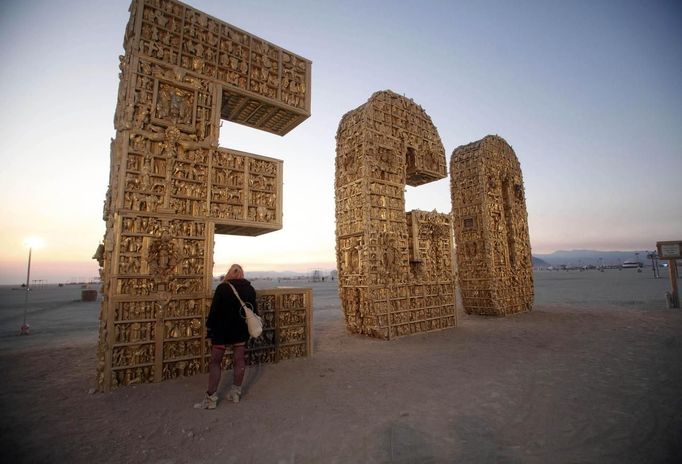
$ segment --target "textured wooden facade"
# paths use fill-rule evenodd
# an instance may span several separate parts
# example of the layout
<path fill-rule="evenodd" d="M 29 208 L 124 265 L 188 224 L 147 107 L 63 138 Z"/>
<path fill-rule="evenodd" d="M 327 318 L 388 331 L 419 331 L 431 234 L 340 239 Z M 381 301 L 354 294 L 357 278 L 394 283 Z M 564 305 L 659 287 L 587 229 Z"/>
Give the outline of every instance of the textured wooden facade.
<path fill-rule="evenodd" d="M 479 141 L 456 148 L 451 156 L 451 188 L 459 281 L 465 311 L 470 314 L 493 315 L 504 315 L 528 311 L 532 308 L 534 295 L 531 252 L 523 180 L 520 165 L 512 148 L 500 136 L 487 136 Z"/>
<path fill-rule="evenodd" d="M 111 144 L 110 180 L 104 208 L 105 238 L 96 255 L 101 267 L 103 301 L 100 316 L 100 339 L 98 353 L 98 389 L 105 390 L 120 385 L 157 381 L 206 371 L 208 353 L 204 324 L 212 296 L 213 244 L 214 234 L 257 235 L 282 229 L 282 164 L 280 160 L 218 147 L 220 118 L 283 135 L 309 116 L 310 100 L 310 62 L 181 3 L 168 0 L 134 0 L 130 8 L 131 16 L 124 38 L 125 55 L 120 57 L 120 82 L 115 121 L 116 137 Z M 266 333 L 251 349 L 250 358 L 271 361 L 310 354 L 311 294 L 303 289 L 290 289 L 286 291 L 260 292 L 259 299 L 265 309 Z"/>
<path fill-rule="evenodd" d="M 100 389 L 104 390 L 120 386 L 164 380 L 206 372 L 210 356 L 210 341 L 204 338 L 203 322 L 205 318 L 203 309 L 210 299 L 202 298 L 170 298 L 168 302 L 158 300 L 158 294 L 145 298 L 117 298 L 112 324 L 114 331 L 110 361 L 104 365 L 100 373 Z M 312 348 L 311 326 L 312 298 L 311 289 L 274 289 L 257 291 L 258 307 L 264 321 L 264 334 L 257 339 L 251 339 L 247 345 L 247 364 L 274 362 L 281 360 L 310 355 Z M 223 361 L 223 368 L 230 368 L 232 361 L 230 349 Z M 102 353 L 105 363 L 108 358 L 107 353 Z"/>
<path fill-rule="evenodd" d="M 382 91 L 374 94 L 365 104 L 343 116 L 337 132 L 336 167 L 336 248 L 339 290 L 347 326 L 350 331 L 384 339 L 456 326 L 455 289 L 450 215 L 420 211 L 405 212 L 404 190 L 406 185 L 415 186 L 446 177 L 447 173 L 444 148 L 435 127 L 423 109 L 411 100 L 389 91 Z"/>
<path fill-rule="evenodd" d="M 310 116 L 310 99 L 311 65 L 310 61 L 224 22 L 176 1 L 166 0 L 134 0 L 131 6 L 131 20 L 128 26 L 124 45 L 127 57 L 144 56 L 156 62 L 171 65 L 180 72 L 187 72 L 212 82 L 220 87 L 220 103 L 216 108 L 223 119 L 283 135 Z M 147 101 L 147 108 L 153 112 L 156 108 L 152 101 Z"/>

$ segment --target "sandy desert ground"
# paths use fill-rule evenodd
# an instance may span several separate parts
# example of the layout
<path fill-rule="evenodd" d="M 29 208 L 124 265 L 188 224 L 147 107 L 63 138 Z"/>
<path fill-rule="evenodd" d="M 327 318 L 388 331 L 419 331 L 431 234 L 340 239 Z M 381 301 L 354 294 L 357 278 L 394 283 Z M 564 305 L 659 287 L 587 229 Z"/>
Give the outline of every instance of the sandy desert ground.
<path fill-rule="evenodd" d="M 533 312 L 502 319 L 460 315 L 458 328 L 383 342 L 346 333 L 334 283 L 306 283 L 314 292 L 314 357 L 249 369 L 242 403 L 222 403 L 214 411 L 194 410 L 191 405 L 202 398 L 206 379 L 204 375 L 161 383 L 122 388 L 108 394 L 89 394 L 94 385 L 98 303 L 79 302 L 80 286 L 36 288 L 31 294 L 28 318 L 33 335 L 17 336 L 23 313 L 23 291 L 0 286 L 0 411 L 0 446 L 3 462 L 263 463 L 682 463 L 682 310 L 665 309 L 664 293 L 669 285 L 667 278 L 657 280 L 648 272 L 610 270 L 606 272 L 536 272 L 536 303 Z"/>

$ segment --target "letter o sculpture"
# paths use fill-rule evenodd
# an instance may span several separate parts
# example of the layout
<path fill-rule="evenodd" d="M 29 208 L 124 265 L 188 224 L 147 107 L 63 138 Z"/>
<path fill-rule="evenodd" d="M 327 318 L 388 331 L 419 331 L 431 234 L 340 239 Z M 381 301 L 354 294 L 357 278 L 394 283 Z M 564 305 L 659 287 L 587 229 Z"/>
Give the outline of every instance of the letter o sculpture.
<path fill-rule="evenodd" d="M 523 179 L 519 162 L 511 146 L 502 137 L 489 135 L 478 141 L 456 148 L 451 156 L 451 190 L 459 279 L 464 308 L 467 314 L 493 315 L 501 316 L 531 310 L 534 296 L 531 254 Z"/>

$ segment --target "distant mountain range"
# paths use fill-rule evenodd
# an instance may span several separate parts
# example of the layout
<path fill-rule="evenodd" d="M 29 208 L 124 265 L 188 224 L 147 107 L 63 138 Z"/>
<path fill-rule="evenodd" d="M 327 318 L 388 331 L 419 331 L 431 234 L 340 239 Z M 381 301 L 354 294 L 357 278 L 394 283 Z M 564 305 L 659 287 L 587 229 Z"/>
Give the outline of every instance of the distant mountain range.
<path fill-rule="evenodd" d="M 551 266 L 548 262 L 535 256 L 532 256 L 532 266 L 535 268 L 546 268 Z"/>
<path fill-rule="evenodd" d="M 312 269 L 304 272 L 290 271 L 246 271 L 246 278 L 251 280 L 262 279 L 266 279 L 293 280 L 320 277 L 329 277 L 331 273 L 336 271 L 332 269 Z M 214 276 L 214 279 L 222 278 L 222 276 Z"/>
<path fill-rule="evenodd" d="M 561 250 L 548 254 L 533 254 L 532 259 L 533 268 L 559 267 L 564 266 L 571 267 L 594 266 L 619 266 L 628 261 L 639 261 L 645 265 L 651 263 L 647 257 L 648 251 L 643 250 L 635 251 L 610 251 L 588 250 Z M 247 279 L 269 279 L 292 280 L 318 277 L 327 277 L 336 270 L 327 268 L 325 269 L 317 269 L 318 275 L 314 276 L 315 270 L 312 269 L 306 272 L 286 271 L 259 271 L 247 272 Z"/>
<path fill-rule="evenodd" d="M 650 261 L 647 258 L 648 251 L 643 250 L 635 251 L 609 251 L 587 250 L 561 250 L 548 254 L 539 254 L 533 255 L 533 267 L 547 267 L 551 266 L 558 267 L 564 265 L 571 267 L 587 266 L 591 265 L 598 266 L 602 265 L 609 266 L 620 265 L 626 261 L 639 261 L 645 264 Z"/>

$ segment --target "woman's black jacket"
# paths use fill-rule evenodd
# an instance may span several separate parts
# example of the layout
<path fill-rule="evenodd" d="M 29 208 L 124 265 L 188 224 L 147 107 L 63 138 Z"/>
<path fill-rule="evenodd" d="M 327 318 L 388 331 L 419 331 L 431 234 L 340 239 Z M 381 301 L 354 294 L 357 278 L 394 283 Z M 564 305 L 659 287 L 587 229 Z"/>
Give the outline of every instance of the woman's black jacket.
<path fill-rule="evenodd" d="M 249 335 L 243 311 L 240 307 L 239 301 L 227 283 L 221 282 L 215 291 L 207 320 L 207 333 L 213 344 L 236 344 L 248 341 Z M 245 303 L 250 303 L 254 311 L 258 315 L 256 304 L 256 293 L 249 281 L 245 279 L 234 279 L 229 281 Z"/>

